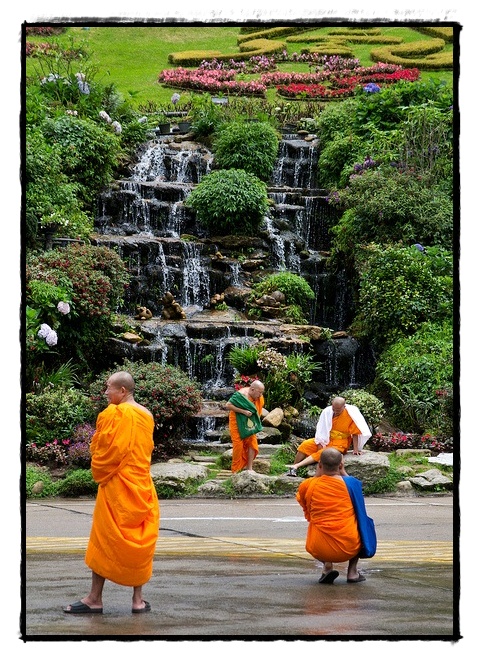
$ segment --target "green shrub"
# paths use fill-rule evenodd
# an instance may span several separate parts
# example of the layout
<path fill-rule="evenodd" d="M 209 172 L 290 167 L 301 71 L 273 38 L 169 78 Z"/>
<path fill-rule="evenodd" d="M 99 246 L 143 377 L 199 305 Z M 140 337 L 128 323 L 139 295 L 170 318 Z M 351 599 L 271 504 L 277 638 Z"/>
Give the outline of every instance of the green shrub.
<path fill-rule="evenodd" d="M 42 446 L 49 442 L 58 441 L 69 438 L 74 432 L 77 425 L 94 420 L 95 416 L 94 408 L 88 396 L 77 390 L 60 387 L 53 389 L 47 388 L 40 394 L 27 393 L 25 397 L 26 406 L 26 436 L 27 442 L 35 442 L 38 446 Z"/>
<path fill-rule="evenodd" d="M 27 465 L 25 474 L 26 498 L 38 498 L 55 496 L 57 492 L 57 484 L 53 481 L 48 469 L 36 466 L 31 466 Z M 42 482 L 43 487 L 39 493 L 33 493 L 32 490 L 33 486 L 38 482 Z"/>
<path fill-rule="evenodd" d="M 71 358 L 88 369 L 97 370 L 102 367 L 101 356 L 101 349 L 110 336 L 111 321 L 112 313 L 122 301 L 125 289 L 129 279 L 128 272 L 121 258 L 115 251 L 108 248 L 74 244 L 65 248 L 52 250 L 39 254 L 29 254 L 27 258 L 26 271 L 26 287 L 27 303 L 33 305 L 39 281 L 64 288 L 70 295 L 71 312 L 62 317 L 56 349 L 60 363 Z M 35 361 L 29 366 L 34 370 L 39 365 L 35 355 L 29 355 L 27 359 Z"/>
<path fill-rule="evenodd" d="M 42 132 L 37 128 L 27 128 L 25 143 L 25 205 L 26 229 L 25 238 L 29 246 L 33 247 L 39 235 L 40 230 L 52 217 L 55 212 L 60 212 L 62 216 L 62 236 L 77 238 L 87 238 L 93 227 L 93 220 L 84 211 L 79 196 L 81 189 L 80 185 L 69 177 L 64 170 L 61 147 L 57 143 L 49 144 Z"/>
<path fill-rule="evenodd" d="M 250 346 L 242 347 L 236 346 L 232 347 L 227 356 L 228 361 L 240 374 L 248 376 L 255 375 L 258 370 L 257 360 L 262 348 L 258 346 Z"/>
<path fill-rule="evenodd" d="M 178 455 L 182 450 L 182 443 L 186 430 L 188 419 L 200 411 L 202 400 L 201 389 L 199 385 L 190 379 L 183 371 L 176 367 L 155 362 L 146 363 L 142 362 L 133 362 L 126 360 L 119 369 L 129 371 L 135 382 L 135 400 L 150 410 L 155 420 L 154 442 L 167 455 L 171 456 Z M 104 394 L 106 382 L 113 370 L 99 374 L 97 379 L 91 384 L 90 391 L 97 413 L 104 409 L 106 405 Z"/>
<path fill-rule="evenodd" d="M 453 358 L 452 323 L 447 321 L 442 324 L 424 323 L 411 337 L 400 339 L 382 353 L 376 367 L 375 389 L 389 400 L 389 418 L 402 429 L 448 436 L 453 434 Z"/>
<path fill-rule="evenodd" d="M 347 188 L 338 192 L 335 203 L 348 210 L 336 226 L 332 228 L 334 249 L 348 253 L 351 246 L 366 243 L 392 243 L 438 245 L 447 248 L 451 247 L 453 238 L 453 200 L 438 186 L 428 186 L 421 176 L 414 172 L 402 172 L 390 167 L 387 169 L 369 169 L 356 176 L 352 177 Z"/>
<path fill-rule="evenodd" d="M 371 246 L 366 252 L 368 256 L 361 269 L 358 312 L 352 325 L 353 331 L 368 337 L 379 346 L 384 346 L 404 336 L 412 335 L 425 321 L 451 321 L 453 310 L 453 299 L 452 254 L 443 249 L 429 248 L 421 252 L 414 247 L 404 248 Z"/>
<path fill-rule="evenodd" d="M 67 474 L 66 477 L 59 482 L 57 488 L 57 494 L 64 497 L 77 497 L 87 495 L 96 495 L 98 489 L 98 485 L 94 480 L 90 469 L 75 469 Z"/>
<path fill-rule="evenodd" d="M 200 95 L 193 95 L 191 99 L 191 107 L 189 113 L 189 117 L 191 121 L 191 130 L 196 138 L 205 138 L 211 136 L 220 125 L 223 120 L 221 111 L 217 105 L 213 103 L 212 98 L 210 94 L 204 94 Z"/>
<path fill-rule="evenodd" d="M 213 146 L 215 161 L 220 169 L 240 169 L 254 175 L 264 182 L 269 180 L 274 168 L 278 152 L 279 141 L 277 133 L 273 127 L 267 122 L 235 121 L 222 124 L 215 136 Z"/>
<path fill-rule="evenodd" d="M 185 203 L 186 206 L 195 210 L 197 214 L 198 220 L 217 235 L 228 234 L 254 235 L 268 210 L 268 199 L 266 185 L 256 177 L 242 170 L 231 169 L 229 170 L 216 170 L 206 175 L 189 195 Z"/>
<path fill-rule="evenodd" d="M 120 149 L 120 139 L 106 124 L 106 128 L 89 119 L 82 119 L 69 115 L 64 115 L 57 119 L 47 119 L 41 127 L 48 142 L 58 144 L 65 174 L 72 180 L 81 186 L 81 198 L 88 204 L 92 204 L 101 188 L 111 180 L 114 170 L 119 163 Z"/>
<path fill-rule="evenodd" d="M 375 396 L 362 389 L 349 389 L 344 391 L 337 395 L 344 398 L 347 404 L 354 405 L 358 407 L 365 419 L 372 432 L 374 432 L 378 424 L 385 414 L 385 407 L 382 401 Z"/>

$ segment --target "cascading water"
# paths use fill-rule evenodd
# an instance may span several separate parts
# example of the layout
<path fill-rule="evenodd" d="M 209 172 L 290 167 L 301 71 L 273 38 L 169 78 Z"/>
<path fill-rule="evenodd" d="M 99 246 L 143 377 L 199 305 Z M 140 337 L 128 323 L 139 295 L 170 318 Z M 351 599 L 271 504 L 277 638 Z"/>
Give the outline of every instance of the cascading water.
<path fill-rule="evenodd" d="M 232 385 L 235 372 L 227 360 L 231 347 L 252 344 L 260 337 L 281 342 L 281 331 L 277 322 L 250 322 L 235 308 L 228 312 L 209 311 L 212 296 L 249 285 L 252 269 L 285 270 L 304 276 L 316 294 L 316 304 L 311 306 L 310 323 L 338 330 L 344 329 L 351 320 L 353 306 L 349 283 L 344 273 L 329 273 L 326 267 L 329 247 L 329 228 L 336 219 L 335 211 L 328 205 L 327 192 L 316 187 L 316 164 L 319 152 L 318 141 L 305 142 L 296 135 L 286 135 L 280 144 L 278 159 L 268 187 L 268 194 L 273 204 L 256 237 L 246 242 L 251 259 L 238 256 L 243 252 L 218 238 L 210 239 L 198 224 L 194 213 L 184 205 L 192 188 L 212 169 L 213 154 L 197 143 L 173 141 L 169 138 L 159 138 L 147 144 L 131 171 L 131 176 L 103 194 L 99 200 L 95 242 L 115 249 L 123 258 L 132 277 L 126 294 L 123 313 L 133 314 L 137 305 L 147 306 L 155 317 L 141 326 L 149 341 L 147 346 L 130 346 L 116 349 L 132 359 L 153 360 L 176 365 L 201 384 L 205 398 L 224 399 Z M 315 349 L 324 368 L 321 386 L 326 392 L 339 386 L 363 386 L 367 377 L 369 355 L 363 355 L 358 343 L 321 342 Z M 170 322 L 161 320 L 162 307 L 161 300 L 166 291 L 170 291 L 186 312 L 187 320 Z M 199 415 L 197 438 L 213 431 L 209 417 L 218 413 L 209 409 L 206 415 Z M 294 344 L 284 343 L 284 350 L 303 350 Z"/>

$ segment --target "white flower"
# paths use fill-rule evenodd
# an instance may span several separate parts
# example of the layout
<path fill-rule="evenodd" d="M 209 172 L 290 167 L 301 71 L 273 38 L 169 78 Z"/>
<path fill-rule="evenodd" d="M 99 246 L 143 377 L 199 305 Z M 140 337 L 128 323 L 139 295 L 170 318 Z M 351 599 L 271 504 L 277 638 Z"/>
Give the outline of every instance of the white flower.
<path fill-rule="evenodd" d="M 52 331 L 51 327 L 47 324 L 43 323 L 44 324 L 41 324 L 40 328 L 37 334 L 41 338 L 46 338 L 51 331 L 52 333 Z"/>
<path fill-rule="evenodd" d="M 112 123 L 112 119 L 110 117 L 107 112 L 102 110 L 102 111 L 99 112 L 99 117 L 104 120 L 108 123 Z"/>
<path fill-rule="evenodd" d="M 144 116 L 140 118 L 139 117 L 138 122 L 142 124 L 147 122 L 148 120 L 149 119 L 145 116 Z"/>
<path fill-rule="evenodd" d="M 81 80 L 78 80 L 78 87 L 81 93 L 87 95 L 90 93 L 90 89 L 88 83 Z"/>
<path fill-rule="evenodd" d="M 122 132 L 122 128 L 120 123 L 118 121 L 114 121 L 113 123 L 112 121 L 112 126 L 114 129 L 115 133 L 119 134 Z"/>
<path fill-rule="evenodd" d="M 171 98 L 171 102 L 174 104 L 178 103 L 178 102 L 180 99 L 180 94 L 176 93 L 174 93 Z"/>
<path fill-rule="evenodd" d="M 53 330 L 51 330 L 46 337 L 45 340 L 48 346 L 54 346 L 56 345 L 58 340 L 57 333 Z"/>
<path fill-rule="evenodd" d="M 75 75 L 78 81 L 85 81 L 85 74 L 80 72 L 77 72 Z"/>
<path fill-rule="evenodd" d="M 57 304 L 57 309 L 60 313 L 64 314 L 68 314 L 70 311 L 70 306 L 67 302 L 61 301 Z"/>

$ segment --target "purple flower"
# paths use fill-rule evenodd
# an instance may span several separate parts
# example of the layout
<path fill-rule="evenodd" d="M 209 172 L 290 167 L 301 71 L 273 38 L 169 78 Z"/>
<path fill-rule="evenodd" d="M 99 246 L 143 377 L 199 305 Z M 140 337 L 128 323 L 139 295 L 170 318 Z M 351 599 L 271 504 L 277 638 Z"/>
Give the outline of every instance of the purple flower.
<path fill-rule="evenodd" d="M 57 304 L 57 310 L 64 315 L 69 313 L 70 311 L 70 306 L 67 302 L 61 301 Z"/>
<path fill-rule="evenodd" d="M 174 93 L 171 98 L 171 102 L 175 105 L 180 99 L 180 94 L 176 93 Z"/>
<path fill-rule="evenodd" d="M 363 88 L 364 91 L 368 93 L 375 93 L 380 91 L 380 87 L 374 83 L 367 83 Z"/>

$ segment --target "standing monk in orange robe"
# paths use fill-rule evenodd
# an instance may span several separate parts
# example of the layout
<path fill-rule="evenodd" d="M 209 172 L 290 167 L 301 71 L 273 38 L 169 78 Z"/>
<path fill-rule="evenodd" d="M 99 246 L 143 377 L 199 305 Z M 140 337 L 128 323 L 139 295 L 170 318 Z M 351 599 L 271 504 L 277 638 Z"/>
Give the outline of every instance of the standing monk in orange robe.
<path fill-rule="evenodd" d="M 245 408 L 240 408 L 229 401 L 224 405 L 229 411 L 229 427 L 232 443 L 232 463 L 231 470 L 233 473 L 238 472 L 244 469 L 253 470 L 253 462 L 259 451 L 256 433 L 242 439 L 240 433 L 237 419 L 237 415 L 244 415 L 247 417 L 252 417 L 252 412 Z M 255 380 L 247 387 L 242 388 L 237 392 L 244 396 L 256 409 L 259 417 L 262 413 L 264 404 L 264 386 L 261 381 Z"/>
<path fill-rule="evenodd" d="M 154 445 L 153 440 L 154 421 L 151 412 L 134 400 L 134 380 L 128 372 L 121 371 L 112 375 L 107 382 L 106 395 L 110 405 L 98 415 L 96 430 L 91 442 L 91 467 L 93 478 L 99 485 L 93 516 L 92 528 L 84 562 L 92 571 L 92 586 L 89 594 L 79 601 L 64 608 L 64 612 L 74 614 L 103 613 L 102 595 L 105 579 L 133 588 L 132 613 L 150 612 L 151 606 L 142 596 L 142 587 L 152 576 L 153 558 L 159 531 L 159 507 L 157 494 L 150 473 L 151 456 Z"/>
<path fill-rule="evenodd" d="M 342 475 L 346 475 L 343 465 L 343 455 L 334 448 L 326 448 L 322 452 L 315 476 L 304 480 L 299 486 L 296 497 L 304 512 L 305 517 L 309 523 L 305 549 L 314 557 L 325 564 L 319 583 L 332 584 L 340 573 L 333 569 L 333 562 L 341 562 L 348 561 L 347 582 L 365 582 L 365 577 L 357 571 L 357 567 L 361 545 L 361 540 L 352 500 Z"/>

